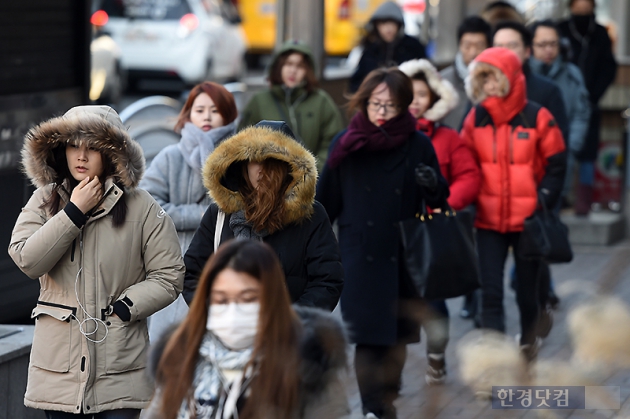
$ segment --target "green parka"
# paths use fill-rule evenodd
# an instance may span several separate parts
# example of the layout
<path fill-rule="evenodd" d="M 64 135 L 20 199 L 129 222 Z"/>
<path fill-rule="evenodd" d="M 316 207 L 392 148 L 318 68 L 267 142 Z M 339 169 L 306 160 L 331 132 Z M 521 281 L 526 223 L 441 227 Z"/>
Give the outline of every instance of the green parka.
<path fill-rule="evenodd" d="M 321 89 L 317 88 L 310 92 L 303 87 L 298 87 L 291 89 L 283 85 L 273 85 L 269 88 L 256 94 L 250 101 L 242 113 L 242 118 L 239 124 L 239 130 L 248 126 L 254 125 L 262 120 L 284 121 L 289 125 L 296 136 L 311 153 L 316 156 L 318 169 L 320 172 L 328 156 L 328 149 L 333 137 L 344 128 L 342 117 L 338 108 L 329 95 Z M 270 66 L 270 74 L 276 66 L 280 56 L 289 51 L 300 52 L 313 65 L 314 61 L 311 51 L 305 44 L 294 41 L 288 41 L 275 53 Z"/>
<path fill-rule="evenodd" d="M 31 129 L 26 137 L 22 152 L 24 169 L 34 185 L 38 187 L 20 214 L 12 233 L 9 254 L 21 270 L 32 279 L 39 278 L 41 289 L 37 304 L 32 313 L 36 321 L 24 404 L 32 408 L 79 413 L 91 413 L 124 408 L 141 409 L 147 405 L 154 389 L 145 371 L 148 344 L 147 317 L 174 301 L 182 290 L 184 267 L 176 231 L 172 220 L 148 193 L 136 188 L 144 169 L 144 159 L 141 148 L 129 135 L 115 112 L 107 106 L 85 106 L 71 109 L 63 116 L 49 120 Z M 67 180 L 60 189 L 61 210 L 52 216 L 42 205 L 51 193 L 57 170 L 54 150 L 75 139 L 81 139 L 106 156 L 116 167 L 116 174 L 104 181 L 104 197 L 83 226 L 78 227 L 63 208 L 71 198 Z M 127 209 L 124 225 L 113 227 L 111 210 L 124 195 Z M 130 318 L 127 322 L 112 314 L 112 305 L 120 300 L 129 308 Z"/>

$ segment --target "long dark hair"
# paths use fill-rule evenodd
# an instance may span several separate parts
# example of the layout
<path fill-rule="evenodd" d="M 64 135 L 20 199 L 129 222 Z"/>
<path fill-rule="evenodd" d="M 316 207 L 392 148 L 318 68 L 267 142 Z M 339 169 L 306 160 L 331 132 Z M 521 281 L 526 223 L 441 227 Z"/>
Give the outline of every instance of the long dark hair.
<path fill-rule="evenodd" d="M 47 164 L 51 167 L 55 168 L 56 174 L 54 181 L 54 185 L 50 196 L 43 202 L 40 208 L 45 209 L 51 217 L 59 212 L 62 203 L 60 191 L 66 182 L 67 189 L 68 201 L 73 190 L 78 184 L 70 172 L 66 156 L 66 149 L 67 145 L 63 144 L 54 148 L 48 157 Z M 113 227 L 121 227 L 124 223 L 126 218 L 127 208 L 125 194 L 122 194 L 114 206 L 111 211 Z M 116 179 L 115 174 L 116 174 L 115 167 L 105 153 L 100 152 L 103 166 L 103 172 L 101 181 L 104 186 L 104 180 L 110 177 L 114 177 L 114 182 L 119 188 L 124 189 L 123 185 Z"/>
<path fill-rule="evenodd" d="M 268 158 L 259 163 L 262 165 L 261 178 L 259 182 L 259 187 L 254 189 L 249 179 L 247 168 L 247 163 L 242 163 L 242 176 L 240 179 L 239 191 L 245 204 L 245 217 L 248 222 L 252 224 L 254 230 L 259 232 L 265 230 L 270 234 L 281 229 L 283 225 L 284 212 L 285 206 L 283 205 L 287 188 L 292 180 L 288 163 L 272 158 Z"/>
<path fill-rule="evenodd" d="M 298 407 L 300 390 L 298 341 L 301 331 L 300 323 L 291 305 L 285 282 L 285 278 L 280 262 L 273 249 L 266 244 L 255 240 L 232 240 L 220 246 L 205 265 L 199 280 L 199 284 L 186 319 L 181 323 L 167 343 L 158 365 L 156 380 L 161 389 L 161 411 L 166 419 L 175 419 L 184 399 L 192 397 L 193 378 L 201 342 L 205 334 L 213 283 L 221 271 L 229 269 L 248 274 L 257 279 L 261 285 L 259 322 L 250 366 L 254 364 L 256 370 L 243 411 L 238 416 L 245 419 L 258 418 L 272 418 L 287 419 L 293 416 Z"/>

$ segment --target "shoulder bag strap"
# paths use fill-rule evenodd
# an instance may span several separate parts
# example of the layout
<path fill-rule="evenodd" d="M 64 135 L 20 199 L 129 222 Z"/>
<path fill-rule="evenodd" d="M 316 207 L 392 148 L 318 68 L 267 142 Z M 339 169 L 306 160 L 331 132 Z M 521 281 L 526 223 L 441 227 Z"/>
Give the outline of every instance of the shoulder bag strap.
<path fill-rule="evenodd" d="M 214 244 L 214 252 L 216 252 L 220 244 L 221 240 L 221 235 L 224 223 L 225 217 L 225 213 L 221 210 L 219 208 L 217 215 L 217 221 L 215 229 Z"/>

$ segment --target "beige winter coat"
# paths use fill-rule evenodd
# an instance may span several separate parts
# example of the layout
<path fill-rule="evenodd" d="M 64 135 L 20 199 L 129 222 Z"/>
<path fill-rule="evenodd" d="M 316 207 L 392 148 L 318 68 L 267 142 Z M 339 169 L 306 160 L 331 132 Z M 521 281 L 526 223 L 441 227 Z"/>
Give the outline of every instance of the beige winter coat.
<path fill-rule="evenodd" d="M 175 300 L 182 289 L 184 267 L 174 223 L 147 192 L 135 189 L 144 169 L 144 160 L 139 145 L 129 137 L 116 113 L 109 107 L 86 106 L 72 109 L 64 116 L 47 121 L 30 130 L 25 139 L 23 161 L 27 174 L 38 188 L 20 214 L 12 234 L 9 254 L 22 271 L 32 278 L 39 278 L 41 289 L 37 305 L 31 314 L 36 320 L 25 398 L 25 406 L 76 413 L 92 413 L 123 408 L 143 408 L 148 404 L 154 388 L 145 373 L 148 338 L 146 318 Z M 78 131 L 80 137 L 115 163 L 117 175 L 106 180 L 104 198 L 83 227 L 78 228 L 63 209 L 51 217 L 40 205 L 50 195 L 57 171 L 50 163 L 53 149 L 76 137 Z M 113 226 L 110 211 L 124 194 L 128 208 L 124 225 L 117 228 Z M 121 299 L 129 308 L 131 319 L 127 323 L 112 314 L 112 304 Z M 61 188 L 62 209 L 70 198 L 69 190 Z"/>

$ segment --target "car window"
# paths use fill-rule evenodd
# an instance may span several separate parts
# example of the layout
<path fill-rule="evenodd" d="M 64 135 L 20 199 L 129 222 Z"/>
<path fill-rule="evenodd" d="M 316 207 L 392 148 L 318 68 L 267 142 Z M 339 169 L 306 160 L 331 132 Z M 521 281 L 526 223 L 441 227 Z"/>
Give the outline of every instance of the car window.
<path fill-rule="evenodd" d="M 160 20 L 178 20 L 186 14 L 191 13 L 190 6 L 186 0 L 104 0 L 100 7 L 111 17 L 123 17 L 137 19 Z"/>

